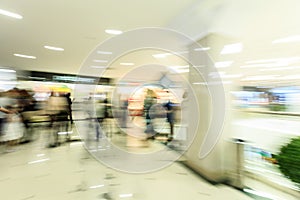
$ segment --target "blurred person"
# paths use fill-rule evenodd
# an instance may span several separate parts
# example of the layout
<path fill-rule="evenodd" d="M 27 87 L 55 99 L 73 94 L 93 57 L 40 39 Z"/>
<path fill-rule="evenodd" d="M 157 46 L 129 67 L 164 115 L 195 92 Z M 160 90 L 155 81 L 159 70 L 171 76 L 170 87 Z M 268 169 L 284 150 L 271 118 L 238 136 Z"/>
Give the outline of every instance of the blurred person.
<path fill-rule="evenodd" d="M 9 104 L 9 99 L 5 97 L 5 92 L 0 92 L 0 135 L 2 135 L 4 130 L 4 126 L 6 119 L 7 114 L 10 114 L 14 112 L 6 108 Z"/>
<path fill-rule="evenodd" d="M 96 116 L 94 101 L 92 97 L 90 95 L 87 100 L 84 103 L 84 108 L 86 112 L 87 116 L 87 119 L 90 120 L 94 120 Z"/>
<path fill-rule="evenodd" d="M 151 119 L 150 110 L 153 105 L 156 104 L 156 99 L 157 99 L 156 95 L 153 90 L 147 89 L 146 96 L 144 100 L 144 111 L 146 123 L 146 130 L 144 132 L 149 134 L 153 134 L 155 133 L 152 121 Z M 151 138 L 149 139 L 154 139 L 154 136 L 152 135 L 147 137 Z"/>
<path fill-rule="evenodd" d="M 67 134 L 66 135 L 67 139 L 69 139 L 68 130 L 68 103 L 65 97 L 59 94 L 52 91 L 50 96 L 47 102 L 47 109 L 46 107 L 47 112 L 50 117 L 51 121 L 49 126 L 52 128 L 55 127 L 60 129 L 64 127 Z M 58 136 L 59 129 L 55 129 L 53 133 L 54 139 L 53 143 L 49 145 L 50 147 L 54 147 L 59 145 Z"/>
<path fill-rule="evenodd" d="M 67 93 L 65 96 L 67 100 L 67 104 L 68 102 L 67 106 L 67 110 L 70 122 L 72 123 L 70 124 L 73 124 L 72 109 L 72 101 L 70 97 L 71 95 L 71 93 Z"/>
<path fill-rule="evenodd" d="M 94 100 L 91 95 L 93 94 L 90 94 L 90 95 L 85 103 L 84 107 L 87 114 L 88 126 L 90 128 L 96 131 L 96 140 L 98 141 L 100 138 L 100 126 L 98 123 L 98 119 L 100 123 L 102 123 L 105 116 L 104 112 L 106 111 L 101 107 L 99 107 L 103 104 L 98 104 L 94 102 Z"/>
<path fill-rule="evenodd" d="M 14 92 L 10 91 L 4 93 L 3 94 L 2 92 L 0 100 L 1 104 L 0 112 L 1 120 L 1 135 L 0 140 L 1 142 L 5 142 L 7 144 L 6 151 L 7 152 L 15 151 L 16 150 L 11 148 L 18 144 L 23 135 L 24 129 L 23 125 L 21 121 L 21 117 L 17 114 L 18 109 L 16 109 L 17 107 L 17 102 L 15 101 L 16 95 L 15 90 Z"/>
<path fill-rule="evenodd" d="M 19 93 L 18 100 L 20 105 L 19 106 L 19 110 L 20 116 L 25 128 L 24 134 L 21 142 L 24 143 L 28 142 L 32 140 L 32 135 L 30 127 L 31 117 L 34 114 L 29 114 L 36 110 L 36 101 L 30 93 L 26 90 L 20 90 Z"/>
<path fill-rule="evenodd" d="M 173 140 L 174 130 L 175 117 L 174 116 L 174 106 L 175 106 L 173 102 L 171 100 L 167 100 L 169 101 L 162 106 L 166 109 L 166 114 L 167 122 L 169 123 L 170 131 L 169 135 L 168 136 L 168 141 L 172 141 Z"/>
<path fill-rule="evenodd" d="M 121 126 L 122 128 L 126 128 L 127 126 L 128 110 L 128 99 L 126 98 L 122 100 L 121 103 L 121 107 L 120 105 L 121 111 L 120 109 L 121 115 Z"/>
<path fill-rule="evenodd" d="M 113 127 L 114 123 L 112 119 L 113 119 L 113 109 L 111 101 L 111 99 L 109 99 L 106 97 L 103 102 L 104 104 L 104 110 L 105 116 L 103 120 L 103 128 L 105 131 L 107 137 L 112 137 L 113 129 Z"/>
<path fill-rule="evenodd" d="M 104 100 L 101 100 L 97 103 L 96 103 L 95 107 L 96 111 L 96 115 L 98 123 L 103 127 L 103 123 L 105 118 L 106 109 L 106 105 Z M 96 140 L 99 140 L 100 136 L 101 138 L 100 128 L 98 124 L 96 127 Z"/>

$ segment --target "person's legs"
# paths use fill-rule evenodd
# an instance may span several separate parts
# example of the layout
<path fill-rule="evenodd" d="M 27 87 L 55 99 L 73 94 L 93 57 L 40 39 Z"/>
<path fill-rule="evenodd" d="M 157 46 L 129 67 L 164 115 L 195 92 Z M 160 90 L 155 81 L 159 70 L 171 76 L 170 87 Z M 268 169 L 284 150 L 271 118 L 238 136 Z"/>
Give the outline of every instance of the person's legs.
<path fill-rule="evenodd" d="M 173 140 L 174 128 L 174 123 L 170 121 L 169 123 L 170 127 L 170 135 L 168 137 L 168 141 L 172 141 Z"/>

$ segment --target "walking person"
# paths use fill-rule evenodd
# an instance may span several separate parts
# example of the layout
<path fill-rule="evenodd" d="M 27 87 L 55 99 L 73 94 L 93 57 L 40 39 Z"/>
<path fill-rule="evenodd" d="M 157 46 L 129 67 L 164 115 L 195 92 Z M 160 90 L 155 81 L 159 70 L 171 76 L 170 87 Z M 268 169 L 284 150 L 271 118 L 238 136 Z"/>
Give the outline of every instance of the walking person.
<path fill-rule="evenodd" d="M 150 112 L 151 107 L 155 104 L 156 104 L 156 99 L 157 99 L 156 95 L 153 90 L 148 89 L 146 94 L 146 98 L 144 100 L 144 109 L 146 124 L 146 128 L 145 133 L 149 134 L 153 134 L 147 138 L 151 138 L 155 137 L 152 135 L 155 134 L 155 133 L 151 117 Z"/>
<path fill-rule="evenodd" d="M 168 137 L 168 141 L 172 141 L 173 140 L 174 130 L 174 124 L 175 120 L 174 113 L 174 103 L 170 102 L 172 101 L 170 100 L 165 104 L 164 105 L 165 109 L 166 107 L 167 115 L 167 121 L 169 124 L 170 129 L 170 133 Z"/>

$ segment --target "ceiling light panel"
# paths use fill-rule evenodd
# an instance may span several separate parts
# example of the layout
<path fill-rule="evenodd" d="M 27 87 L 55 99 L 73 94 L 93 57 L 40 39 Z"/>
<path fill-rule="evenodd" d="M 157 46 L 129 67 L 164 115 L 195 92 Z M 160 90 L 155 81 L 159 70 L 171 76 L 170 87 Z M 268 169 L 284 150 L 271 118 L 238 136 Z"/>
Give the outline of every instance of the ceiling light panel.
<path fill-rule="evenodd" d="M 64 49 L 60 47 L 49 46 L 45 45 L 44 48 L 55 51 L 64 51 Z"/>
<path fill-rule="evenodd" d="M 194 51 L 207 51 L 211 49 L 210 47 L 204 47 L 200 48 L 195 48 Z"/>
<path fill-rule="evenodd" d="M 243 44 L 241 43 L 234 43 L 236 44 L 232 44 L 226 45 L 224 46 L 221 52 L 221 54 L 232 54 L 241 52 L 243 48 Z"/>
<path fill-rule="evenodd" d="M 107 33 L 113 35 L 119 35 L 123 33 L 121 30 L 108 29 L 104 31 Z"/>
<path fill-rule="evenodd" d="M 20 15 L 19 14 L 4 10 L 0 9 L 0 14 L 3 15 L 14 18 L 18 19 L 22 19 L 23 17 Z"/>
<path fill-rule="evenodd" d="M 213 65 L 217 68 L 223 68 L 228 67 L 232 65 L 233 61 L 223 61 L 219 62 L 217 62 Z"/>
<path fill-rule="evenodd" d="M 135 63 L 127 62 L 124 62 L 120 63 L 120 65 L 127 66 L 133 66 L 134 64 Z"/>
<path fill-rule="evenodd" d="M 14 54 L 14 56 L 25 58 L 33 59 L 37 59 L 35 58 L 37 57 L 28 55 L 20 54 Z"/>
<path fill-rule="evenodd" d="M 97 51 L 98 54 L 107 55 L 111 55 L 112 53 L 113 52 L 103 51 Z"/>
<path fill-rule="evenodd" d="M 93 62 L 100 63 L 107 63 L 109 61 L 105 60 L 95 60 L 97 59 L 93 60 Z"/>
<path fill-rule="evenodd" d="M 106 68 L 106 66 L 89 66 L 92 68 L 102 69 Z"/>

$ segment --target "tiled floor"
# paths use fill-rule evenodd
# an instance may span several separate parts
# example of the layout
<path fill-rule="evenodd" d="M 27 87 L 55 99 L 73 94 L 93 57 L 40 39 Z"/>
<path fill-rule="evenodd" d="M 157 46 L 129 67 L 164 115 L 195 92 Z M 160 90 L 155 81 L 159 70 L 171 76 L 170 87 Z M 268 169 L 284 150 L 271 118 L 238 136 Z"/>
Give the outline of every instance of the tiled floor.
<path fill-rule="evenodd" d="M 251 198 L 243 193 L 225 185 L 213 185 L 209 183 L 177 161 L 173 162 L 163 163 L 160 168 L 147 173 L 129 173 L 113 169 L 103 164 L 98 160 L 103 154 L 108 158 L 115 160 L 127 167 L 131 167 L 135 165 L 142 165 L 131 157 L 123 158 L 113 157 L 114 155 L 109 153 L 105 154 L 106 150 L 114 146 L 121 147 L 131 153 L 135 152 L 142 155 L 152 152 L 163 150 L 171 155 L 176 157 L 177 153 L 169 150 L 163 145 L 156 141 L 142 141 L 142 145 L 135 145 L 139 141 L 131 141 L 127 138 L 126 142 L 122 141 L 127 137 L 123 135 L 114 135 L 110 140 L 95 142 L 93 135 L 93 128 L 77 123 L 78 128 L 86 129 L 86 136 L 91 135 L 90 142 L 87 147 L 92 151 L 93 155 L 87 151 L 81 141 L 66 142 L 55 148 L 48 148 L 49 140 L 49 130 L 42 128 L 36 130 L 35 141 L 15 147 L 15 151 L 8 153 L 3 153 L 6 147 L 1 144 L 0 167 L 0 181 L 1 199 L 10 200 L 37 200 L 96 199 L 123 199 L 156 200 L 160 199 L 169 200 L 180 200 L 184 199 L 195 200 L 203 199 L 214 200 L 224 199 L 237 200 L 246 200 Z M 74 125 L 73 130 L 73 135 L 76 135 L 76 129 Z"/>

